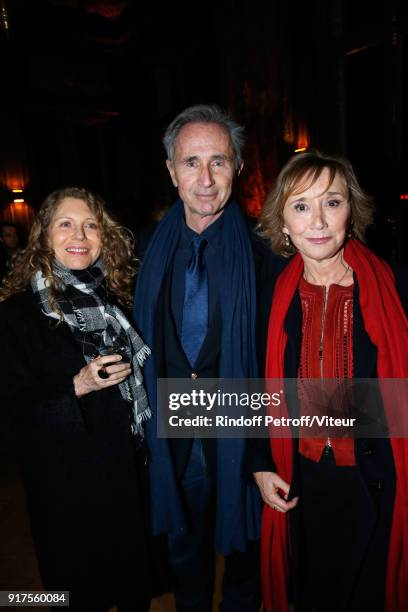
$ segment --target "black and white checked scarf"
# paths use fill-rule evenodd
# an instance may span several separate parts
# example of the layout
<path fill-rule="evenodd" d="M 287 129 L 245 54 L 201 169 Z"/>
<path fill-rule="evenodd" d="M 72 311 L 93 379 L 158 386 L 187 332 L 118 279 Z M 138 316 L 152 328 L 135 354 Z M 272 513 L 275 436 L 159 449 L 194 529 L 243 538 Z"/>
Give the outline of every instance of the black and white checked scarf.
<path fill-rule="evenodd" d="M 58 262 L 54 263 L 53 271 L 63 292 L 62 297 L 58 299 L 58 305 L 61 310 L 63 319 L 68 325 L 82 349 L 84 357 L 87 363 L 99 355 L 101 349 L 118 344 L 122 345 L 124 354 L 132 365 L 132 372 L 127 379 L 118 385 L 122 396 L 129 404 L 129 411 L 132 434 L 143 436 L 143 421 L 152 417 L 143 383 L 141 367 L 150 350 L 130 324 L 124 314 L 117 306 L 109 304 L 106 293 L 102 263 L 98 260 L 92 267 L 82 270 L 70 270 Z M 52 311 L 49 302 L 49 288 L 47 282 L 39 270 L 32 279 L 31 284 L 33 291 L 38 297 L 40 307 L 45 315 L 57 319 L 61 318 L 56 312 Z"/>

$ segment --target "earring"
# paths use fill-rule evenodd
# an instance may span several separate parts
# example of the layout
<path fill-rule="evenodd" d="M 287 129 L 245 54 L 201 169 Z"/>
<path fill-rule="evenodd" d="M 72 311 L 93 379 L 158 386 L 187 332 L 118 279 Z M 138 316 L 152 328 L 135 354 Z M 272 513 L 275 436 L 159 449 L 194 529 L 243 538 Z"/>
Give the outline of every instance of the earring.
<path fill-rule="evenodd" d="M 290 247 L 290 239 L 288 234 L 284 233 L 283 233 L 285 244 L 286 247 Z"/>

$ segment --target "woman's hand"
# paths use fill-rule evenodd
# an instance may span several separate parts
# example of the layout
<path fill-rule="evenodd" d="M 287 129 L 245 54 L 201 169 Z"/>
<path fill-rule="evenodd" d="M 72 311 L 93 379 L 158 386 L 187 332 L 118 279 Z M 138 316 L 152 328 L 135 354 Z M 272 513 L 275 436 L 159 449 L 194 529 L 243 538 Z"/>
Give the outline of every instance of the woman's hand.
<path fill-rule="evenodd" d="M 121 383 L 131 372 L 131 367 L 130 363 L 122 362 L 122 355 L 114 355 L 100 356 L 93 360 L 87 365 L 81 369 L 77 375 L 73 379 L 76 397 L 80 397 L 93 391 L 97 391 Z M 99 370 L 106 373 L 104 378 L 99 376 Z"/>
<path fill-rule="evenodd" d="M 289 510 L 293 509 L 298 503 L 298 497 L 293 498 L 290 502 L 286 501 L 290 488 L 289 484 L 282 480 L 278 474 L 274 472 L 262 472 L 257 472 L 253 474 L 256 482 L 260 490 L 263 501 L 275 510 L 285 513 Z"/>

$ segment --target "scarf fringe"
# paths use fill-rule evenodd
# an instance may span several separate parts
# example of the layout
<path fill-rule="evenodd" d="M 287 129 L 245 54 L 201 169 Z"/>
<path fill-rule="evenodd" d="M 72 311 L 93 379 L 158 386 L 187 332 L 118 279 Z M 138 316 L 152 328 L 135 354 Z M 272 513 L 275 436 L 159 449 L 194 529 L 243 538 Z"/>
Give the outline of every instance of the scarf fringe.
<path fill-rule="evenodd" d="M 143 364 L 146 359 L 151 353 L 151 352 L 150 348 L 146 345 L 144 345 L 136 354 L 135 356 L 138 362 L 139 366 L 143 366 Z"/>
<path fill-rule="evenodd" d="M 138 425 L 148 420 L 152 417 L 152 413 L 150 407 L 148 407 L 141 413 L 136 415 L 136 424 Z"/>

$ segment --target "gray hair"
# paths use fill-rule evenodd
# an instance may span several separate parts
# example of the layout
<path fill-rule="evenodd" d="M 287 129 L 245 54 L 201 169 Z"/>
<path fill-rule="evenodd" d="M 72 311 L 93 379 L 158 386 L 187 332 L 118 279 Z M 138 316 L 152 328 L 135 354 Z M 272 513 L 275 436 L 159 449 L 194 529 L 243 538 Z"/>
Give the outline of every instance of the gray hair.
<path fill-rule="evenodd" d="M 178 115 L 169 125 L 164 135 L 163 142 L 169 160 L 173 163 L 175 142 L 182 128 L 189 123 L 214 123 L 219 125 L 225 129 L 229 135 L 234 153 L 234 158 L 235 168 L 238 169 L 242 163 L 242 150 L 244 142 L 244 128 L 231 119 L 218 105 L 195 105 L 187 108 Z"/>

